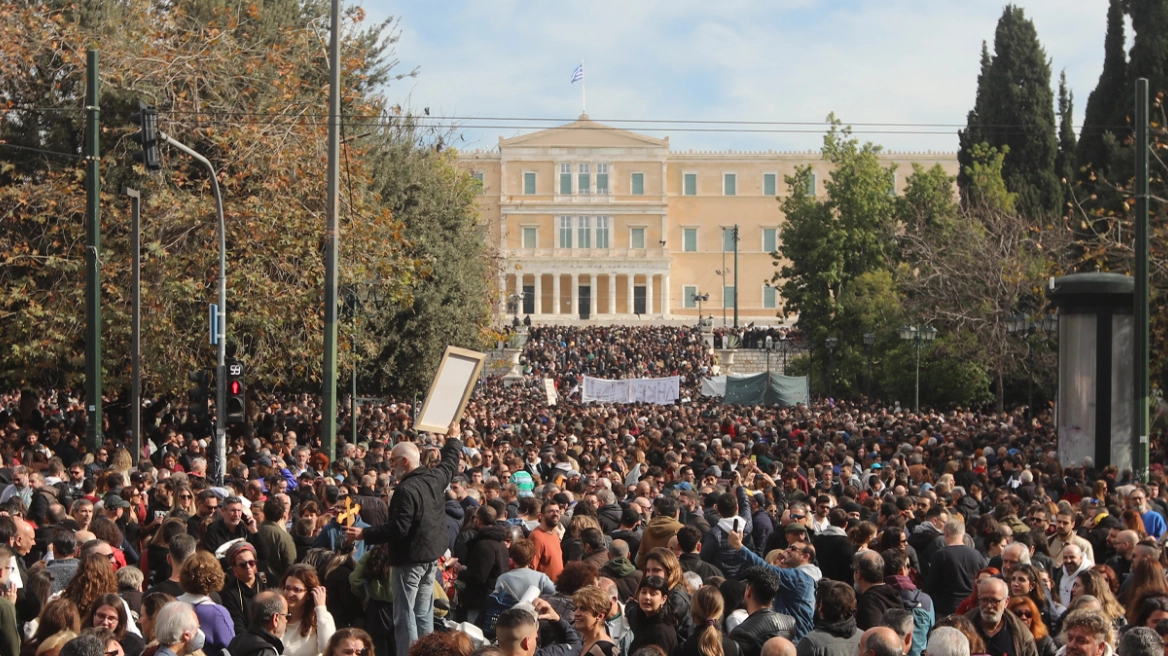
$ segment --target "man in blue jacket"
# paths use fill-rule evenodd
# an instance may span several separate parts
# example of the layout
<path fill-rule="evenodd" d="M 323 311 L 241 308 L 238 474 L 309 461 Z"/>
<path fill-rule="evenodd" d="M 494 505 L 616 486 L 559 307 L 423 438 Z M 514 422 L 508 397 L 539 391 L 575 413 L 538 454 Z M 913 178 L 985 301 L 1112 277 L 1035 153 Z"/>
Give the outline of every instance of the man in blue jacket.
<path fill-rule="evenodd" d="M 445 491 L 458 471 L 463 444 L 453 436 L 458 434 L 458 425 L 453 423 L 441 452 L 441 463 L 432 469 L 420 466 L 420 450 L 412 442 L 401 442 L 392 449 L 389 460 L 397 483 L 389 504 L 389 520 L 387 524 L 370 528 L 348 527 L 346 537 L 351 541 L 364 540 L 368 545 L 389 543 L 389 563 L 392 567 L 391 584 L 394 600 L 393 609 L 397 656 L 408 656 L 409 645 L 433 631 L 433 590 L 437 569 L 436 561 L 447 551 L 449 544 L 444 508 Z"/>
<path fill-rule="evenodd" d="M 813 627 L 815 607 L 815 584 L 809 575 L 801 570 L 774 567 L 748 549 L 743 548 L 743 532 L 729 532 L 727 540 L 732 548 L 738 550 L 743 556 L 747 567 L 760 566 L 773 571 L 780 579 L 781 587 L 774 599 L 773 608 L 779 613 L 793 617 L 796 623 L 796 630 L 791 642 L 797 644 Z"/>

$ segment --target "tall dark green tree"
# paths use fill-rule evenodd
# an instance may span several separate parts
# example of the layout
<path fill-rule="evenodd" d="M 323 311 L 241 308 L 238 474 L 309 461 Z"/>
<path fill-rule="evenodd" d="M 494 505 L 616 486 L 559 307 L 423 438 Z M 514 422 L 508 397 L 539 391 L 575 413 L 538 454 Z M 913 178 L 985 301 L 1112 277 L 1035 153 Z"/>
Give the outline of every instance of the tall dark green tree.
<path fill-rule="evenodd" d="M 1127 92 L 1124 99 L 1134 99 L 1134 89 L 1131 82 L 1140 77 L 1146 77 L 1149 81 L 1149 92 L 1153 98 L 1157 93 L 1168 91 L 1168 0 L 1127 0 L 1128 12 L 1131 18 L 1134 35 L 1130 56 Z M 1132 100 L 1125 103 L 1125 108 L 1132 108 Z"/>
<path fill-rule="evenodd" d="M 1008 147 L 1008 155 L 1004 165 L 1003 176 L 1010 191 L 1017 193 L 1022 211 L 1031 216 L 1057 211 L 1061 203 L 1061 193 L 1055 166 L 1058 149 L 1050 67 L 1034 26 L 1019 7 L 1007 5 L 996 29 L 993 56 L 988 58 L 984 46 L 975 107 L 968 116 L 966 129 L 961 131 L 959 159 L 963 169 L 973 165 L 972 149 L 983 142 L 997 148 Z M 963 175 L 959 181 L 965 189 L 969 179 Z"/>
<path fill-rule="evenodd" d="M 1107 31 L 1105 36 L 1103 69 L 1096 87 L 1088 97 L 1077 150 L 1077 164 L 1084 169 L 1083 176 L 1088 175 L 1088 171 L 1105 172 L 1109 169 L 1110 151 L 1108 135 L 1126 134 L 1128 130 L 1125 119 L 1129 111 L 1123 100 L 1132 94 L 1128 89 L 1128 64 L 1125 49 L 1124 0 L 1111 0 L 1107 16 Z"/>
<path fill-rule="evenodd" d="M 1059 117 L 1058 150 L 1055 170 L 1062 188 L 1064 203 L 1071 199 L 1071 186 L 1076 178 L 1076 156 L 1077 142 L 1073 124 L 1074 93 L 1067 88 L 1065 70 L 1060 73 L 1058 92 L 1058 113 Z"/>

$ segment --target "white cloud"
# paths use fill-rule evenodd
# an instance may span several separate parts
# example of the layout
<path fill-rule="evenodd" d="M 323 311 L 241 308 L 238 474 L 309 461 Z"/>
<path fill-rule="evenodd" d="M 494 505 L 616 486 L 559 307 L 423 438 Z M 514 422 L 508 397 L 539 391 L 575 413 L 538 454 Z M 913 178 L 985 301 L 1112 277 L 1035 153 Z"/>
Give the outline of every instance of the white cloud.
<path fill-rule="evenodd" d="M 973 102 L 982 40 L 990 42 L 1003 6 L 996 2 L 952 2 L 919 0 L 750 2 L 737 0 L 718 2 L 637 0 L 552 3 L 482 0 L 478 2 L 436 2 L 367 0 L 365 6 L 374 20 L 396 13 L 404 29 L 397 53 L 405 68 L 420 67 L 420 77 L 387 89 L 387 97 L 444 116 L 572 119 L 580 112 L 580 84 L 568 84 L 574 65 L 585 59 L 589 115 L 595 119 L 821 122 L 831 110 L 849 123 L 961 124 Z M 1022 3 L 1052 61 L 1052 76 L 1065 67 L 1079 117 L 1101 70 L 1107 0 L 1034 0 Z M 748 133 L 732 126 L 715 126 L 732 132 L 685 132 L 679 124 L 666 132 L 643 130 L 654 136 L 668 135 L 677 149 L 816 149 L 821 141 L 822 125 L 752 126 L 756 129 L 805 130 L 809 133 Z M 956 128 L 885 128 L 889 131 L 934 131 L 946 134 L 861 134 L 863 138 L 900 150 L 955 150 Z M 510 129 L 465 129 L 466 139 L 481 146 L 549 123 L 525 121 Z"/>

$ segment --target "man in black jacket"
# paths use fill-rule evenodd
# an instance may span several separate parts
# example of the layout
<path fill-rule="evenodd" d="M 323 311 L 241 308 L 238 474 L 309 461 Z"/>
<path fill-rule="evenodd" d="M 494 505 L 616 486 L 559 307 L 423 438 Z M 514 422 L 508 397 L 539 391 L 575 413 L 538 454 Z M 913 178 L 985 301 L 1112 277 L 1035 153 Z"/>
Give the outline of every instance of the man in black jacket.
<path fill-rule="evenodd" d="M 813 542 L 824 578 L 840 581 L 850 585 L 853 579 L 852 566 L 852 560 L 855 553 L 855 547 L 847 536 L 844 529 L 848 520 L 846 511 L 839 507 L 831 509 L 828 515 L 829 527 L 815 536 Z"/>
<path fill-rule="evenodd" d="M 702 561 L 699 554 L 701 547 L 701 534 L 697 526 L 687 525 L 681 528 L 672 540 L 676 540 L 679 561 L 684 572 L 694 572 L 699 575 L 704 582 L 713 577 L 722 577 L 723 575 L 720 569 L 709 563 Z"/>
<path fill-rule="evenodd" d="M 441 453 L 441 463 L 432 468 L 421 467 L 419 447 L 411 442 L 401 442 L 394 447 L 389 458 L 396 484 L 389 506 L 389 520 L 387 524 L 370 528 L 349 527 L 345 533 L 350 541 L 364 540 L 368 544 L 389 543 L 389 563 L 392 567 L 391 584 L 394 600 L 393 609 L 396 632 L 396 648 L 398 656 L 408 656 L 408 647 L 419 638 L 432 633 L 434 613 L 433 588 L 437 570 L 436 561 L 449 547 L 449 535 L 446 528 L 444 505 L 446 490 L 459 468 L 463 445 L 455 436 L 460 433 L 456 421 L 451 426 Z"/>
<path fill-rule="evenodd" d="M 904 608 L 899 591 L 886 583 L 884 579 L 884 560 L 880 553 L 873 550 L 868 550 L 856 554 L 854 563 L 855 583 L 859 590 L 855 615 L 857 628 L 864 631 L 879 625 L 884 611 L 891 608 L 900 609 Z"/>
<path fill-rule="evenodd" d="M 459 607 L 460 620 L 477 624 L 478 617 L 486 607 L 489 595 L 493 592 L 499 576 L 509 570 L 510 565 L 508 549 L 504 542 L 510 539 L 510 532 L 506 526 L 497 524 L 496 510 L 489 506 L 479 506 L 475 512 L 475 524 L 478 532 L 470 540 L 467 547 L 467 556 L 464 563 L 465 567 L 459 574 L 458 579 L 466 585 L 460 597 L 462 601 Z"/>
<path fill-rule="evenodd" d="M 237 634 L 228 646 L 228 652 L 233 656 L 280 656 L 285 649 L 281 639 L 287 627 L 288 619 L 287 600 L 275 590 L 258 594 L 252 605 L 249 625 L 246 631 Z"/>
<path fill-rule="evenodd" d="M 728 635 L 739 645 L 741 656 L 760 656 L 764 644 L 770 639 L 777 636 L 793 641 L 796 629 L 795 618 L 776 612 L 771 607 L 781 585 L 779 577 L 772 571 L 765 567 L 753 566 L 741 571 L 741 577 L 746 584 L 745 599 L 746 610 L 750 615 Z"/>

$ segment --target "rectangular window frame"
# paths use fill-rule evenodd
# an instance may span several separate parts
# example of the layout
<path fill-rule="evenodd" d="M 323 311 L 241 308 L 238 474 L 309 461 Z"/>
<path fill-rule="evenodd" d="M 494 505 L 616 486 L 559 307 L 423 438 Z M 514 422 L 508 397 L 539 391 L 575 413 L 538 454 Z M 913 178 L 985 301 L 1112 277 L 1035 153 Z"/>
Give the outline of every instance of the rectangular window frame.
<path fill-rule="evenodd" d="M 778 309 L 778 300 L 779 296 L 777 288 L 770 285 L 764 284 L 762 290 L 762 304 L 764 309 Z"/>
<path fill-rule="evenodd" d="M 737 196 L 737 174 L 734 172 L 724 172 L 722 175 L 722 196 Z"/>
<path fill-rule="evenodd" d="M 682 287 L 683 297 L 683 308 L 688 309 L 697 309 L 697 304 L 694 298 L 698 293 L 698 286 L 694 285 L 687 285 Z"/>
<path fill-rule="evenodd" d="M 734 307 L 735 295 L 735 289 L 733 285 L 723 285 L 723 309 L 731 309 Z"/>
<path fill-rule="evenodd" d="M 777 172 L 767 172 L 763 174 L 762 189 L 762 193 L 764 196 L 775 197 L 778 195 L 777 190 L 777 182 L 778 176 Z M 768 189 L 768 181 L 769 183 L 769 192 Z"/>
<path fill-rule="evenodd" d="M 734 245 L 733 234 L 734 228 L 731 226 L 722 226 L 722 252 L 729 253 L 734 252 Z"/>
<path fill-rule="evenodd" d="M 576 194 L 589 195 L 592 193 L 591 182 L 591 168 L 590 163 L 583 162 L 577 164 L 577 183 Z"/>
<path fill-rule="evenodd" d="M 610 236 L 610 228 L 611 218 L 608 216 L 597 216 L 595 230 L 595 247 L 598 249 L 608 249 L 611 247 Z"/>
<path fill-rule="evenodd" d="M 640 196 L 645 194 L 645 173 L 640 171 L 630 173 L 630 195 Z"/>
<path fill-rule="evenodd" d="M 484 171 L 478 170 L 471 171 L 471 176 L 477 185 L 477 195 L 485 195 L 485 175 Z"/>
<path fill-rule="evenodd" d="M 560 163 L 559 186 L 559 195 L 571 195 L 573 190 L 572 183 L 573 185 L 572 166 L 570 163 Z"/>
<path fill-rule="evenodd" d="M 591 228 L 591 216 L 577 216 L 577 249 L 592 249 Z"/>
<path fill-rule="evenodd" d="M 761 247 L 763 253 L 772 253 L 777 251 L 778 228 L 770 227 L 763 227 L 761 237 Z M 768 240 L 768 233 L 769 233 L 772 248 L 768 248 L 767 242 Z"/>
<path fill-rule="evenodd" d="M 611 193 L 609 185 L 609 165 L 606 163 L 596 163 L 596 193 L 602 195 L 607 195 Z"/>
<path fill-rule="evenodd" d="M 525 225 L 521 224 L 521 248 L 528 250 L 537 249 L 539 244 L 538 235 L 539 229 L 538 225 Z M 529 245 L 527 238 L 530 230 L 534 236 L 533 242 Z"/>
<path fill-rule="evenodd" d="M 683 172 L 682 193 L 683 196 L 697 196 L 698 186 L 697 172 Z M 693 184 L 691 191 L 689 183 L 692 179 Z"/>
<path fill-rule="evenodd" d="M 808 195 L 812 197 L 817 197 L 818 187 L 818 177 L 816 171 L 811 171 L 810 174 L 807 191 Z"/>
<path fill-rule="evenodd" d="M 698 245 L 699 227 L 690 227 L 682 226 L 682 252 L 698 252 Z M 687 237 L 692 233 L 692 248 Z"/>
<path fill-rule="evenodd" d="M 538 180 L 536 171 L 523 171 L 522 173 L 523 195 L 533 195 L 537 194 L 537 184 Z"/>
<path fill-rule="evenodd" d="M 571 249 L 573 241 L 573 228 L 571 216 L 560 216 L 557 242 L 559 249 Z"/>
<path fill-rule="evenodd" d="M 629 248 L 636 250 L 645 250 L 647 242 L 647 226 L 629 226 Z M 641 238 L 641 245 L 637 246 L 634 237 L 639 231 Z"/>

